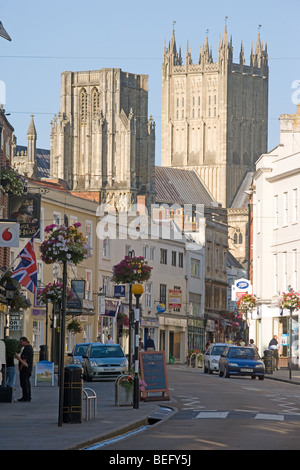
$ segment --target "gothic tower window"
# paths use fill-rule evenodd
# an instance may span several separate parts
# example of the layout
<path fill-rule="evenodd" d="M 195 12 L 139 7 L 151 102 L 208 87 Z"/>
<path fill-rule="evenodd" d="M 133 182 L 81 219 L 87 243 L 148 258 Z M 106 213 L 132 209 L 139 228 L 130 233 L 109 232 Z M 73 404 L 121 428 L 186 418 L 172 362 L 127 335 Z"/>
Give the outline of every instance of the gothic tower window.
<path fill-rule="evenodd" d="M 94 116 L 96 114 L 99 109 L 100 98 L 99 93 L 97 89 L 98 88 L 94 88 L 92 92 L 92 115 Z"/>
<path fill-rule="evenodd" d="M 234 236 L 233 239 L 235 245 L 241 245 L 243 242 L 243 238 L 242 234 L 240 230 L 241 229 L 237 227 L 235 230 Z"/>
<path fill-rule="evenodd" d="M 87 93 L 85 89 L 82 89 L 80 93 L 80 107 L 81 117 L 81 121 L 85 121 L 87 117 Z"/>

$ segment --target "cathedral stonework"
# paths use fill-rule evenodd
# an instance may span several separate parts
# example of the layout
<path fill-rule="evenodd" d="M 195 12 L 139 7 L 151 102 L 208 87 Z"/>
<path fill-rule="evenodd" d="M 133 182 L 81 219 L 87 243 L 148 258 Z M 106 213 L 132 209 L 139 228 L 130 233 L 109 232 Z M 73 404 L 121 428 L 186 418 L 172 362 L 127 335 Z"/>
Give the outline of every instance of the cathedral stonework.
<path fill-rule="evenodd" d="M 225 207 L 229 207 L 243 178 L 248 171 L 253 171 L 255 162 L 261 154 L 267 152 L 268 102 L 268 56 L 258 33 L 255 51 L 251 50 L 249 66 L 245 63 L 243 43 L 241 46 L 239 63 L 234 63 L 232 40 L 228 41 L 226 26 L 223 37 L 219 42 L 218 60 L 214 63 L 207 39 L 200 51 L 199 61 L 194 65 L 188 44 L 184 64 L 181 55 L 181 50 L 177 51 L 174 30 L 168 49 L 165 45 L 163 60 L 162 74 L 162 166 L 176 167 L 195 170 L 213 197 Z"/>
<path fill-rule="evenodd" d="M 66 180 L 71 191 L 99 193 L 99 202 L 111 204 L 118 210 L 128 210 L 129 204 L 136 203 L 138 195 L 144 195 L 147 206 L 154 202 L 155 194 L 154 170 L 155 166 L 155 124 L 152 117 L 148 118 L 148 76 L 127 73 L 119 69 L 100 69 L 102 70 L 79 72 L 63 72 L 61 76 L 61 100 L 60 111 L 51 124 L 50 167 L 51 177 Z"/>

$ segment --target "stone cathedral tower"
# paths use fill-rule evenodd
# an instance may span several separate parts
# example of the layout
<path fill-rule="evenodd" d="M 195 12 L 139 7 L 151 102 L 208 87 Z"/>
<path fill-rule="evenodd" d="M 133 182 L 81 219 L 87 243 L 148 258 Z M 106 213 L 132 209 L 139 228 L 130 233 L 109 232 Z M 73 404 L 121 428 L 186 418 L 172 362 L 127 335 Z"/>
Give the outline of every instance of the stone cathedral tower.
<path fill-rule="evenodd" d="M 145 196 L 147 205 L 154 203 L 155 191 L 154 169 L 155 161 L 155 125 L 151 116 L 148 120 L 148 76 L 127 73 L 119 69 L 100 69 L 102 70 L 79 72 L 63 72 L 61 76 L 61 100 L 60 111 L 51 124 L 50 171 L 51 177 L 66 180 L 71 190 L 85 192 L 88 197 L 92 197 L 102 203 L 110 203 L 120 210 L 127 210 L 131 203 L 135 203 L 139 194 Z"/>
<path fill-rule="evenodd" d="M 200 51 L 199 61 L 196 65 L 192 61 L 189 45 L 187 45 L 184 65 L 180 49 L 177 51 L 174 29 L 168 49 L 165 45 L 162 69 L 162 166 L 176 167 L 195 170 L 214 198 L 225 207 L 229 207 L 244 176 L 249 171 L 253 171 L 255 162 L 259 156 L 267 151 L 268 103 L 268 61 L 267 50 L 263 45 L 258 34 L 255 52 L 251 51 L 250 64 L 246 66 L 243 43 L 240 50 L 239 63 L 233 63 L 233 53 L 232 40 L 228 41 L 226 25 L 223 38 L 219 37 L 218 60 L 214 62 L 207 38 Z"/>

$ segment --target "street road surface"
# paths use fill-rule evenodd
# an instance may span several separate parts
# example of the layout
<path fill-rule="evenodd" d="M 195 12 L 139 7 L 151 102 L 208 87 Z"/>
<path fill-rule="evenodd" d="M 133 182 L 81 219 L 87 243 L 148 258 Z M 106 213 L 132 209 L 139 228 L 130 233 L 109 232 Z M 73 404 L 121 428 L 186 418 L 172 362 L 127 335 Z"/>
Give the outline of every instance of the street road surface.
<path fill-rule="evenodd" d="M 179 410 L 172 417 L 149 427 L 145 430 L 130 437 L 120 440 L 116 443 L 103 446 L 100 450 L 127 450 L 177 451 L 184 452 L 192 450 L 300 450 L 300 386 L 266 379 L 264 381 L 252 380 L 248 377 L 220 378 L 216 373 L 212 375 L 204 374 L 198 370 L 180 367 L 168 367 L 168 378 L 172 402 L 165 402 L 165 407 L 172 406 Z"/>

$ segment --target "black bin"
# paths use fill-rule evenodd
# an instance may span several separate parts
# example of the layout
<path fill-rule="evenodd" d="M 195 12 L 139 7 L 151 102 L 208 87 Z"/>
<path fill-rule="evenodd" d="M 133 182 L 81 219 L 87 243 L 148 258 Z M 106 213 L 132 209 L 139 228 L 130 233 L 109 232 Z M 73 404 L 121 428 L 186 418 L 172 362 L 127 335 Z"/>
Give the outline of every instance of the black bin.
<path fill-rule="evenodd" d="M 81 366 L 73 365 L 69 365 L 65 367 L 64 376 L 64 389 L 63 412 L 63 423 L 82 423 L 82 401 L 83 389 L 82 370 Z"/>
<path fill-rule="evenodd" d="M 39 361 L 48 361 L 48 345 L 40 345 L 39 357 Z"/>
<path fill-rule="evenodd" d="M 273 374 L 274 368 L 274 354 L 272 350 L 265 350 L 263 359 L 265 366 L 265 374 Z"/>

